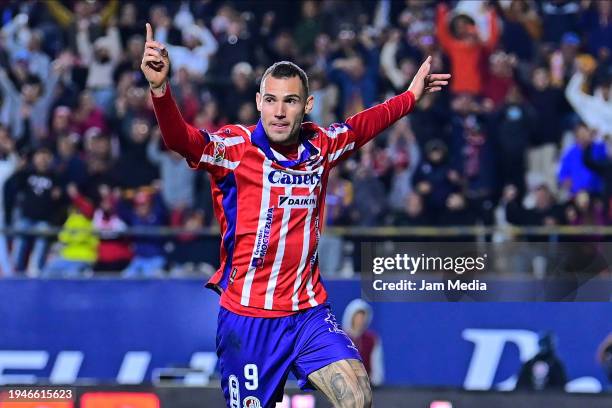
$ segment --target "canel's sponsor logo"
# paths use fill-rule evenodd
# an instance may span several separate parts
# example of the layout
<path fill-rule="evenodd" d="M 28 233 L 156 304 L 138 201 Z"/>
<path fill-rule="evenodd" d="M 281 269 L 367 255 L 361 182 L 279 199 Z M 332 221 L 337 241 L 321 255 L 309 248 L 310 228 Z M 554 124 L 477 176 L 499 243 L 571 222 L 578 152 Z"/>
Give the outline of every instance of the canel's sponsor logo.
<path fill-rule="evenodd" d="M 304 186 L 313 186 L 318 184 L 321 180 L 321 176 L 315 173 L 311 174 L 292 174 L 284 172 L 280 170 L 274 170 L 269 173 L 268 178 L 269 182 L 274 185 Z"/>
<path fill-rule="evenodd" d="M 258 231 L 256 239 L 256 246 L 251 263 L 252 267 L 261 268 L 263 265 L 265 256 L 267 252 L 269 246 L 270 234 L 273 218 L 274 207 L 270 207 L 267 211 L 266 216 L 266 221 L 262 229 Z"/>
<path fill-rule="evenodd" d="M 278 205 L 281 208 L 315 208 L 317 201 L 315 196 L 279 196 Z"/>

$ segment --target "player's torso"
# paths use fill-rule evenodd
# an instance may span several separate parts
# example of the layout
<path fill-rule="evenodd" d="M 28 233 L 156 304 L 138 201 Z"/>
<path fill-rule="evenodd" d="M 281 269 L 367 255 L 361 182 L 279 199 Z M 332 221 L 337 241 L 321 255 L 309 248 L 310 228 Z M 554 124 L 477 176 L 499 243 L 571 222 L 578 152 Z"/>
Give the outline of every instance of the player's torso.
<path fill-rule="evenodd" d="M 309 141 L 315 149 L 308 159 L 292 167 L 285 167 L 269 157 L 256 144 L 248 143 L 239 164 L 233 173 L 236 190 L 236 222 L 230 272 L 224 297 L 229 297 L 234 307 L 245 307 L 269 310 L 293 311 L 318 304 L 326 294 L 319 281 L 317 249 L 324 203 L 327 174 L 325 147 L 316 136 Z M 217 200 L 221 208 L 223 201 Z"/>

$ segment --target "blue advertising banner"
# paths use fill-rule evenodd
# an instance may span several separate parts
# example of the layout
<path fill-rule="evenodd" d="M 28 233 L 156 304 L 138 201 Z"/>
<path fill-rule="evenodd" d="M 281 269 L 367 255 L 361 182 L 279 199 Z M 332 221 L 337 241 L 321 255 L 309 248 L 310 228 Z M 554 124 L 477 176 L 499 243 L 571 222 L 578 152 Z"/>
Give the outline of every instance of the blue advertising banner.
<path fill-rule="evenodd" d="M 0 383 L 29 383 L 41 380 L 53 383 L 70 383 L 88 381 L 129 384 L 149 382 L 161 368 L 190 366 L 204 372 L 185 379 L 200 383 L 214 374 L 216 362 L 215 343 L 218 295 L 204 288 L 202 280 L 117 280 L 111 279 L 61 280 L 0 279 Z M 470 389 L 513 389 L 521 363 L 536 353 L 538 332 L 550 330 L 556 333 L 558 340 L 558 353 L 565 365 L 570 382 L 568 389 L 579 391 L 597 391 L 606 387 L 606 379 L 596 360 L 596 348 L 612 329 L 612 303 L 374 303 L 372 329 L 378 333 L 383 343 L 386 385 L 461 386 Z M 339 321 L 347 304 L 361 294 L 359 281 L 326 281 L 332 305 Z"/>

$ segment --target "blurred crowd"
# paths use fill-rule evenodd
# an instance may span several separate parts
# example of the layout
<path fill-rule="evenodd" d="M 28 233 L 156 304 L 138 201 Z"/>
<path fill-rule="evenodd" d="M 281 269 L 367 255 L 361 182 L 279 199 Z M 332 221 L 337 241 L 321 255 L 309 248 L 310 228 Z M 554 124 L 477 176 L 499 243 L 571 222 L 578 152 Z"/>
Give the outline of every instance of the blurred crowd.
<path fill-rule="evenodd" d="M 196 231 L 215 223 L 207 175 L 189 170 L 182 159 L 164 147 L 154 116 L 148 86 L 140 70 L 146 21 L 153 25 L 156 40 L 167 44 L 171 60 L 171 87 L 186 121 L 213 132 L 227 123 L 255 124 L 259 117 L 253 100 L 263 71 L 276 60 L 293 60 L 307 71 L 316 106 L 307 119 L 327 126 L 404 91 L 426 55 L 433 56 L 433 71 L 453 73 L 449 91 L 425 96 L 415 110 L 336 169 L 329 181 L 326 217 L 327 226 L 522 225 L 602 225 L 612 223 L 612 161 L 610 139 L 612 132 L 612 5 L 611 1 L 567 0 L 429 1 L 425 0 L 217 1 L 8 1 L 0 5 L 0 188 L 0 227 L 26 232 L 61 226 L 56 245 L 46 235 L 0 235 L 0 275 L 27 272 L 33 276 L 79 275 L 88 270 L 122 270 L 126 276 L 154 275 L 162 270 L 218 262 L 217 249 L 189 232 L 171 238 L 144 233 L 124 235 L 127 229 L 174 226 Z"/>

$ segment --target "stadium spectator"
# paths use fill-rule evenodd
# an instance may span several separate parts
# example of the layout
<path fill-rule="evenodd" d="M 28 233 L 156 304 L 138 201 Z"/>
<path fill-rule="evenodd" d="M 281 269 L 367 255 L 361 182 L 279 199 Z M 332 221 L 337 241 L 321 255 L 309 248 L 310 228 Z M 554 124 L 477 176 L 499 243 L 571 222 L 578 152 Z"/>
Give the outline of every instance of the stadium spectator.
<path fill-rule="evenodd" d="M 224 91 L 223 104 L 225 111 L 230 113 L 228 120 L 232 123 L 237 120 L 238 113 L 242 105 L 246 103 L 254 104 L 253 94 L 257 91 L 253 75 L 254 75 L 252 66 L 245 62 L 237 63 L 232 69 L 231 74 L 231 84 L 228 90 Z"/>
<path fill-rule="evenodd" d="M 216 131 L 228 123 L 226 119 L 221 114 L 218 101 L 210 95 L 194 119 L 194 126 L 200 129 L 203 129 L 211 133 Z"/>
<path fill-rule="evenodd" d="M 450 22 L 448 21 L 450 13 L 446 4 L 442 3 L 438 5 L 436 19 L 436 31 L 440 45 L 451 61 L 451 72 L 453 79 L 450 86 L 452 93 L 468 93 L 477 95 L 481 93 L 483 84 L 482 69 L 480 62 L 482 57 L 492 52 L 496 46 L 499 38 L 499 29 L 497 21 L 497 16 L 493 8 L 488 11 L 489 27 L 489 38 L 485 41 L 481 40 L 477 28 L 473 19 L 465 14 L 459 14 Z M 454 33 L 451 30 L 448 23 L 452 24 Z"/>
<path fill-rule="evenodd" d="M 536 5 L 532 2 L 528 1 L 512 0 L 510 3 L 501 3 L 503 24 L 503 31 L 501 35 L 501 43 L 507 52 L 514 55 L 522 62 L 529 63 L 532 59 L 534 55 L 537 42 L 542 36 L 542 24 L 541 19 L 537 12 Z"/>
<path fill-rule="evenodd" d="M 106 184 L 99 187 L 100 205 L 96 209 L 93 216 L 93 224 L 95 229 L 99 235 L 100 241 L 98 247 L 97 260 L 94 269 L 97 272 L 116 272 L 124 270 L 130 262 L 133 256 L 129 242 L 123 234 L 127 229 L 127 225 L 119 216 L 116 209 L 117 203 L 117 198 Z"/>
<path fill-rule="evenodd" d="M 594 141 L 594 132 L 583 123 L 580 123 L 575 126 L 575 142 L 564 154 L 561 159 L 558 180 L 561 189 L 573 196 L 583 190 L 592 193 L 599 193 L 602 191 L 601 178 L 587 167 L 583 160 L 583 152 L 588 145 L 592 144 L 592 156 L 593 160 L 601 160 L 606 158 L 606 148 L 603 142 Z"/>
<path fill-rule="evenodd" d="M 7 181 L 18 168 L 19 158 L 15 151 L 15 144 L 13 140 L 5 127 L 0 126 L 0 230 L 11 224 L 6 217 L 5 210 L 4 188 Z M 6 277 L 13 275 L 13 268 L 10 261 L 6 236 L 3 232 L 0 232 L 0 266 L 1 276 Z"/>
<path fill-rule="evenodd" d="M 422 226 L 431 225 L 424 210 L 423 200 L 421 196 L 414 192 L 410 192 L 405 198 L 404 207 L 395 211 L 392 215 L 390 224 L 396 226 Z"/>
<path fill-rule="evenodd" d="M 135 236 L 133 239 L 133 250 L 134 256 L 127 268 L 123 270 L 122 276 L 131 278 L 136 277 L 153 277 L 161 274 L 166 262 L 165 253 L 163 246 L 164 242 L 163 238 L 154 235 L 153 231 L 142 231 L 143 236 Z M 167 215 L 160 195 L 144 190 L 136 192 L 132 204 L 126 201 L 120 202 L 119 214 L 128 225 L 132 227 L 160 227 L 165 225 Z"/>
<path fill-rule="evenodd" d="M 587 78 L 593 79 L 593 73 L 596 67 L 592 57 L 584 56 L 578 60 L 578 71 L 573 75 L 566 88 L 565 93 L 567 99 L 581 119 L 588 127 L 599 132 L 603 135 L 612 135 L 612 117 L 611 90 L 612 82 L 610 76 L 599 78 L 594 87 L 593 95 L 586 93 L 583 89 Z"/>
<path fill-rule="evenodd" d="M 563 208 L 555 202 L 555 198 L 549 189 L 547 184 L 543 183 L 536 186 L 532 192 L 532 203 L 527 208 L 524 204 L 515 185 L 509 185 L 505 187 L 502 198 L 502 202 L 505 206 L 505 212 L 507 221 L 515 225 L 524 226 L 544 226 L 559 225 L 563 223 L 564 219 Z"/>
<path fill-rule="evenodd" d="M 151 130 L 151 123 L 145 118 L 140 117 L 132 119 L 129 133 L 126 135 L 120 134 L 122 152 L 115 166 L 114 171 L 119 182 L 122 188 L 136 188 L 150 185 L 159 175 L 159 170 L 151 161 L 147 154 L 147 147 L 149 142 Z"/>
<path fill-rule="evenodd" d="M 49 140 L 54 142 L 58 140 L 61 136 L 77 136 L 77 137 L 81 136 L 74 132 L 72 120 L 72 111 L 68 106 L 59 105 L 61 106 L 56 106 L 53 112 L 50 131 Z"/>
<path fill-rule="evenodd" d="M 178 209 L 189 209 L 193 207 L 194 203 L 195 173 L 185 163 L 184 159 L 178 154 L 170 150 L 160 148 L 161 141 L 159 128 L 155 127 L 147 148 L 147 156 L 151 163 L 159 168 L 161 179 L 161 194 L 167 208 L 171 211 Z M 175 182 L 178 180 L 182 181 L 179 183 Z"/>
<path fill-rule="evenodd" d="M 593 1 L 589 0 L 583 3 L 584 13 L 582 14 L 580 24 L 586 38 L 586 44 L 590 53 L 595 56 L 608 58 L 610 54 L 612 45 L 612 4 L 608 1 Z"/>
<path fill-rule="evenodd" d="M 380 338 L 370 327 L 372 320 L 372 309 L 370 305 L 361 299 L 354 299 L 346 306 L 343 316 L 342 323 L 342 327 L 354 343 L 363 359 L 363 363 L 370 378 L 370 381 L 373 386 L 379 386 L 383 385 L 385 376 L 384 369 L 383 346 Z"/>
<path fill-rule="evenodd" d="M 85 184 L 87 175 L 86 169 L 86 165 L 78 153 L 77 149 L 78 139 L 78 135 L 74 134 L 68 134 L 57 139 L 56 150 L 57 154 L 53 166 L 62 185 L 67 185 L 71 183 L 76 183 L 77 186 L 82 186 Z"/>
<path fill-rule="evenodd" d="M 610 333 L 602 342 L 599 346 L 597 352 L 597 358 L 603 369 L 605 373 L 608 380 L 608 387 L 612 386 L 612 333 Z"/>
<path fill-rule="evenodd" d="M 375 175 L 371 165 L 373 158 L 366 158 L 367 146 L 362 149 L 362 161 L 357 167 L 351 179 L 354 192 L 354 202 L 351 211 L 351 215 L 352 225 L 367 226 L 374 226 L 380 224 L 382 218 L 386 210 L 387 204 L 381 197 L 385 197 L 385 190 L 382 182 Z"/>
<path fill-rule="evenodd" d="M 33 229 L 42 232 L 55 222 L 62 204 L 61 202 L 63 194 L 59 180 L 52 167 L 53 155 L 48 148 L 40 147 L 33 154 L 32 167 L 28 166 L 15 174 L 12 188 L 14 196 L 16 211 L 13 227 L 24 232 L 29 232 Z M 13 253 L 13 264 L 16 271 L 23 272 L 27 266 L 28 274 L 36 277 L 44 267 L 49 242 L 45 236 L 38 236 L 35 240 L 28 263 L 29 246 L 31 239 L 23 234 L 15 239 Z"/>
<path fill-rule="evenodd" d="M 585 191 L 580 191 L 575 196 L 568 204 L 565 211 L 567 223 L 570 225 L 605 225 L 606 223 L 605 214 L 601 200 L 595 199 Z"/>
<path fill-rule="evenodd" d="M 430 219 L 436 225 L 438 217 L 445 211 L 447 199 L 451 194 L 460 190 L 461 178 L 460 174 L 456 169 L 451 166 L 448 156 L 448 149 L 445 143 L 439 140 L 434 139 L 427 144 L 425 148 L 425 155 L 417 169 L 413 179 L 413 187 L 417 193 L 423 196 L 428 219 Z"/>
<path fill-rule="evenodd" d="M 412 178 L 420 161 L 421 154 L 418 145 L 406 119 L 402 119 L 395 123 L 390 130 L 388 138 L 388 157 L 393 166 L 391 170 L 392 176 L 391 176 L 388 200 L 390 207 L 394 209 L 399 209 L 404 207 L 404 203 L 407 196 L 412 190 Z"/>
<path fill-rule="evenodd" d="M 85 272 L 93 265 L 96 259 L 99 239 L 94 232 L 92 218 L 94 211 L 94 207 L 90 200 L 81 194 L 75 184 L 71 183 L 67 187 L 67 193 L 72 203 L 72 207 L 58 237 L 58 241 L 62 246 L 59 257 L 50 261 L 42 272 L 42 277 L 48 278 L 67 277 L 71 278 L 84 276 Z"/>
<path fill-rule="evenodd" d="M 315 39 L 323 29 L 322 22 L 319 15 L 319 3 L 313 0 L 307 0 L 302 2 L 301 9 L 302 17 L 299 22 L 294 31 L 294 36 L 298 50 L 302 54 L 307 54 L 312 50 L 315 44 Z"/>
<path fill-rule="evenodd" d="M 96 103 L 91 92 L 85 89 L 79 96 L 78 108 L 74 112 L 72 116 L 75 129 L 76 132 L 81 135 L 85 135 L 88 130 L 92 128 L 96 128 L 103 132 L 107 132 L 109 127 L 104 112 L 100 106 L 96 105 Z"/>
<path fill-rule="evenodd" d="M 376 93 L 378 82 L 379 55 L 373 40 L 368 32 L 364 30 L 359 37 L 359 42 L 355 39 L 356 33 L 351 30 L 345 30 L 339 33 L 341 49 L 334 58 L 331 66 L 327 74 L 330 80 L 340 88 L 339 117 L 347 117 L 373 105 L 376 99 Z"/>
<path fill-rule="evenodd" d="M 446 101 L 440 100 L 437 94 L 425 95 L 410 116 L 409 120 L 411 128 L 416 138 L 420 150 L 423 151 L 428 142 L 435 139 L 440 139 L 448 144 L 450 135 L 447 124 L 448 122 L 449 110 Z"/>
<path fill-rule="evenodd" d="M 579 2 L 575 0 L 548 0 L 538 4 L 542 15 L 543 31 L 543 41 L 553 43 L 558 43 L 562 40 L 562 36 L 566 33 L 573 32 L 578 28 L 580 7 Z"/>
<path fill-rule="evenodd" d="M 217 41 L 211 33 L 206 27 L 193 23 L 182 28 L 182 44 L 168 43 L 168 51 L 172 54 L 173 62 L 173 68 L 177 70 L 184 68 L 188 74 L 191 81 L 199 81 L 208 70 L 210 57 L 217 51 Z M 162 41 L 159 37 L 157 41 Z"/>
<path fill-rule="evenodd" d="M 548 332 L 541 334 L 538 340 L 539 349 L 536 355 L 523 364 L 518 375 L 518 378 L 515 389 L 520 390 L 531 390 L 535 391 L 552 390 L 563 390 L 567 382 L 567 378 L 564 366 L 562 362 L 556 354 L 556 337 L 554 333 Z"/>
<path fill-rule="evenodd" d="M 483 89 L 483 96 L 490 99 L 493 103 L 495 108 L 499 108 L 506 102 L 507 96 L 511 90 L 515 86 L 514 71 L 517 61 L 515 57 L 502 51 L 499 51 L 492 54 L 489 58 L 489 66 L 488 73 L 485 78 Z"/>
<path fill-rule="evenodd" d="M 496 143 L 498 147 L 497 158 L 499 162 L 500 181 L 503 185 L 514 184 L 522 193 L 525 188 L 526 160 L 533 124 L 536 119 L 531 108 L 525 101 L 517 86 L 513 86 L 506 97 L 503 105 L 499 111 L 494 115 L 493 120 L 497 137 Z"/>
<path fill-rule="evenodd" d="M 334 114 L 338 103 L 338 88 L 328 82 L 323 72 L 317 71 L 309 75 L 309 79 L 310 91 L 317 102 L 308 117 L 315 123 L 320 123 L 323 125 L 330 125 L 333 123 L 337 122 L 336 118 Z"/>
<path fill-rule="evenodd" d="M 19 88 L 12 82 L 6 70 L 0 66 L 0 86 L 3 96 L 1 119 L 3 124 L 9 127 L 12 137 L 16 140 L 24 138 L 28 144 L 35 143 L 34 138 L 42 139 L 48 135 L 48 119 L 56 87 L 60 74 L 68 70 L 68 63 L 64 60 L 55 60 L 44 79 L 29 73 Z"/>
<path fill-rule="evenodd" d="M 543 177 L 550 188 L 556 190 L 556 177 L 555 170 L 559 147 L 561 142 L 562 127 L 560 118 L 564 116 L 564 103 L 563 90 L 559 87 L 553 86 L 550 76 L 550 72 L 546 66 L 538 66 L 533 71 L 530 82 L 526 82 L 522 85 L 524 93 L 534 111 L 534 115 L 537 120 L 532 121 L 532 131 L 530 139 L 530 147 L 528 151 L 527 166 L 529 174 L 537 174 Z"/>
<path fill-rule="evenodd" d="M 496 193 L 495 189 L 499 176 L 498 167 L 501 161 L 497 155 L 496 147 L 500 150 L 496 140 L 492 140 L 491 133 L 495 134 L 488 129 L 486 112 L 476 101 L 472 95 L 462 94 L 453 98 L 452 109 L 450 143 L 452 155 L 450 162 L 453 168 L 459 172 L 459 176 L 452 173 L 456 183 L 462 184 L 466 197 L 469 201 L 468 206 L 477 208 L 481 219 L 487 224 L 491 223 L 491 211 L 493 206 L 490 202 Z M 489 109 L 492 109 L 492 104 L 488 103 Z M 514 134 L 513 139 L 518 138 Z"/>
<path fill-rule="evenodd" d="M 113 25 L 109 24 L 106 30 L 106 34 L 92 41 L 90 37 L 90 21 L 87 19 L 80 19 L 77 23 L 77 28 L 76 43 L 81 65 L 87 68 L 86 88 L 91 91 L 97 106 L 101 107 L 104 112 L 108 112 L 115 95 L 113 76 L 114 71 L 119 62 L 121 55 L 121 46 L 119 30 L 114 24 L 114 18 L 112 19 Z"/>
<path fill-rule="evenodd" d="M 125 48 L 126 53 L 122 53 L 121 58 L 113 73 L 113 80 L 117 85 L 118 93 L 120 93 L 119 89 L 122 88 L 121 83 L 127 81 L 130 85 L 141 86 L 139 87 L 146 86 L 146 79 L 139 68 L 138 61 L 138 57 L 144 47 L 144 39 L 139 32 L 130 36 L 127 40 L 127 45 Z M 131 3 L 126 3 L 126 6 L 131 5 Z"/>
<path fill-rule="evenodd" d="M 173 276 L 182 276 L 211 271 L 212 265 L 216 265 L 219 261 L 217 243 L 201 236 L 197 233 L 205 226 L 205 215 L 203 210 L 182 209 L 173 211 L 170 216 L 170 226 L 182 228 L 187 231 L 175 237 L 173 249 L 168 256 L 168 260 L 171 265 L 170 272 Z"/>
<path fill-rule="evenodd" d="M 464 195 L 460 193 L 452 193 L 447 197 L 446 204 L 446 208 L 440 214 L 437 221 L 439 226 L 450 226 L 471 225 L 475 225 L 477 219 L 475 211 L 469 204 Z"/>
<path fill-rule="evenodd" d="M 611 201 L 612 197 L 612 159 L 608 153 L 605 158 L 594 159 L 593 151 L 596 147 L 593 143 L 589 143 L 585 148 L 583 152 L 582 158 L 585 166 L 592 171 L 600 176 L 603 182 L 603 192 L 602 197 L 607 219 L 612 221 L 612 215 L 610 212 L 612 205 Z"/>
<path fill-rule="evenodd" d="M 348 180 L 341 177 L 341 172 L 339 168 L 336 168 L 331 171 L 329 176 L 326 194 L 326 210 L 324 224 L 325 227 L 334 226 L 345 226 L 351 224 L 350 211 L 354 203 L 354 189 L 352 183 Z M 326 232 L 326 228 L 323 228 L 324 233 L 320 236 L 318 253 L 319 265 L 322 273 L 326 276 L 332 276 L 340 273 L 342 265 L 344 239 L 340 236 Z"/>

